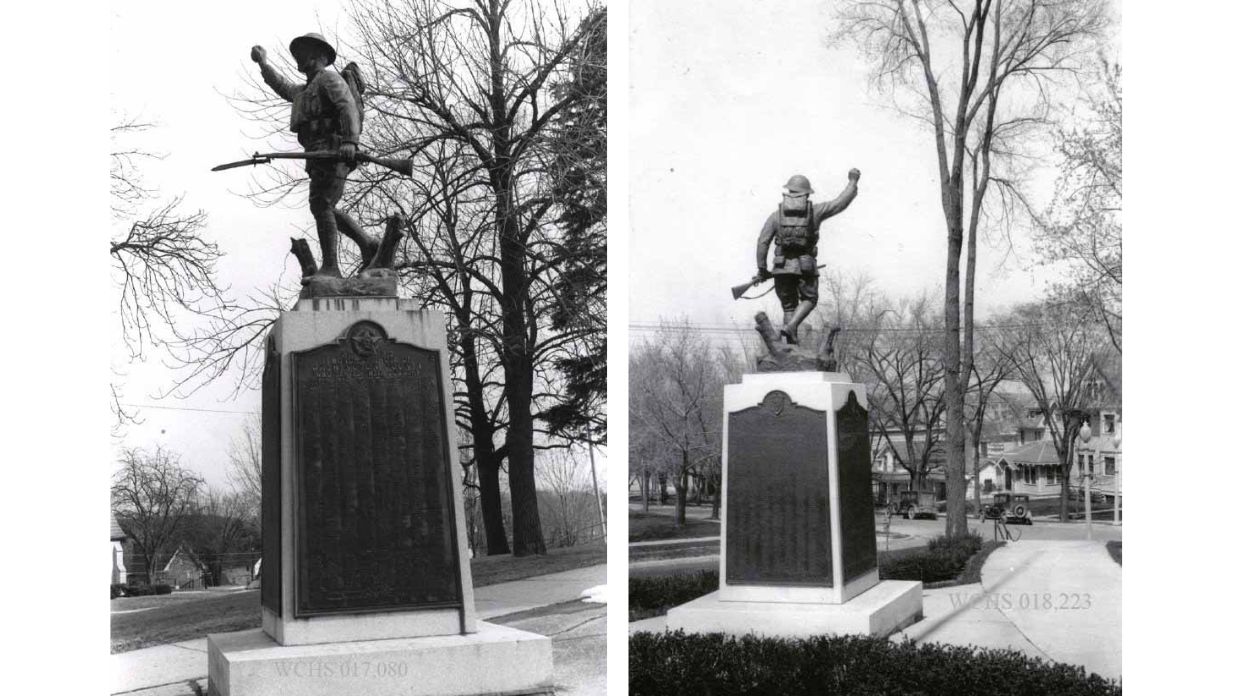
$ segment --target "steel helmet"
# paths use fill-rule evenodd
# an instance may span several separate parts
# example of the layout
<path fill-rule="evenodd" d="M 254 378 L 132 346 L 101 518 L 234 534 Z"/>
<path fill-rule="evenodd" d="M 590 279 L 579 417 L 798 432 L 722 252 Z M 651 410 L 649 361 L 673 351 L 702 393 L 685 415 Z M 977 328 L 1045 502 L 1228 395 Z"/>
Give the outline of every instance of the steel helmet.
<path fill-rule="evenodd" d="M 298 56 L 298 51 L 314 46 L 318 47 L 326 52 L 328 65 L 333 64 L 336 58 L 336 52 L 333 46 L 322 36 L 316 33 L 308 33 L 292 40 L 289 47 L 294 57 Z"/>
<path fill-rule="evenodd" d="M 808 179 L 804 176 L 800 174 L 794 174 L 787 182 L 784 187 L 790 194 L 799 195 L 812 194 L 813 190 Z"/>

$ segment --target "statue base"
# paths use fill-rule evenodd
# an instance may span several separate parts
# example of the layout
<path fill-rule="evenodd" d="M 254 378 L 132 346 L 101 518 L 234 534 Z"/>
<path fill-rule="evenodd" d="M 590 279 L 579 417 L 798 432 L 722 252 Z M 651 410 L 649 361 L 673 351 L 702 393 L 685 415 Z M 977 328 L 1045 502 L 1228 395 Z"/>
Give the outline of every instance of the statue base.
<path fill-rule="evenodd" d="M 510 694 L 553 694 L 553 662 L 550 638 L 503 626 L 478 621 L 477 633 L 404 639 L 370 640 L 283 647 L 259 629 L 208 636 L 209 696 L 274 696 L 284 694 L 335 696 L 452 696 Z"/>
<path fill-rule="evenodd" d="M 371 269 L 362 271 L 359 276 L 351 278 L 341 278 L 315 275 L 302 279 L 302 288 L 299 295 L 299 299 L 307 299 L 327 297 L 396 297 L 398 285 L 397 273 L 390 269 Z"/>

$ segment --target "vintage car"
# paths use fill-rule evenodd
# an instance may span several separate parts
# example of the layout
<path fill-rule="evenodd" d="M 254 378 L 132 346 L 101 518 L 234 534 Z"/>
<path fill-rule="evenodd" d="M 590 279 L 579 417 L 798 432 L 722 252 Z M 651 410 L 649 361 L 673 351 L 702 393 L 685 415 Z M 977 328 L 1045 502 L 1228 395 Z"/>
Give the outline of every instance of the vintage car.
<path fill-rule="evenodd" d="M 901 515 L 906 519 L 916 519 L 920 517 L 927 517 L 931 519 L 937 519 L 937 499 L 935 493 L 924 491 L 901 491 L 899 500 L 896 504 L 895 514 Z"/>
<path fill-rule="evenodd" d="M 996 493 L 993 502 L 984 508 L 984 519 L 1000 519 L 1007 523 L 1016 523 L 1033 524 L 1029 503 L 1029 496 L 1025 494 Z"/>

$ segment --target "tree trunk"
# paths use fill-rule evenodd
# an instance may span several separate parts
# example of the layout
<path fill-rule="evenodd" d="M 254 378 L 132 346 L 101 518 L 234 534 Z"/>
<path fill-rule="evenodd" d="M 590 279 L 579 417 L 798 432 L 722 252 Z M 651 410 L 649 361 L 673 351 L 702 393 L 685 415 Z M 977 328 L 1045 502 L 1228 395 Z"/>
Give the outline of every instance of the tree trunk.
<path fill-rule="evenodd" d="M 658 497 L 660 506 L 668 503 L 668 476 L 664 473 L 660 473 L 658 476 Z"/>
<path fill-rule="evenodd" d="M 675 520 L 676 525 L 681 526 L 686 525 L 686 511 L 687 491 L 689 475 L 687 467 L 687 456 L 685 451 L 682 456 L 683 459 L 676 483 Z"/>
<path fill-rule="evenodd" d="M 980 516 L 980 522 L 982 513 L 981 488 L 979 477 L 980 469 L 979 438 L 975 437 L 972 442 L 974 456 L 973 457 L 973 479 L 974 509 L 975 513 Z"/>
<path fill-rule="evenodd" d="M 965 499 L 964 468 L 965 417 L 964 408 L 964 384 L 961 373 L 960 266 L 963 239 L 961 217 L 960 179 L 947 185 L 952 189 L 944 202 L 948 231 L 948 251 L 946 271 L 944 377 L 944 387 L 946 426 L 945 432 L 947 536 L 952 537 L 964 536 L 967 531 L 967 521 L 964 514 Z"/>
<path fill-rule="evenodd" d="M 470 429 L 474 445 L 474 460 L 478 473 L 477 479 L 480 495 L 480 503 L 485 532 L 486 555 L 510 554 L 503 520 L 499 474 L 500 467 L 495 451 L 492 427 L 488 419 L 484 400 L 482 382 L 475 349 L 475 337 L 468 331 L 466 322 L 461 328 L 460 347 L 464 369 L 468 404 Z"/>
<path fill-rule="evenodd" d="M 645 469 L 642 474 L 643 484 L 642 488 L 643 494 L 643 513 L 649 513 L 650 497 L 650 488 L 652 484 L 652 479 L 651 472 Z"/>

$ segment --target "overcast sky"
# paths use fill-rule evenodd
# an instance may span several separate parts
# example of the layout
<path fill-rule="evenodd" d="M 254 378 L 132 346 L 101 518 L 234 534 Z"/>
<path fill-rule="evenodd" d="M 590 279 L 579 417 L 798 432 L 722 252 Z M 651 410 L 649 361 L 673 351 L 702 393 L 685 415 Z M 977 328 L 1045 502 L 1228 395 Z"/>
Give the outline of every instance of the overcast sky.
<path fill-rule="evenodd" d="M 286 57 L 289 40 L 308 31 L 322 33 L 340 49 L 339 65 L 350 59 L 338 38 L 348 35 L 349 22 L 341 10 L 345 3 L 304 0 L 273 0 L 258 2 L 169 3 L 152 0 L 124 0 L 113 5 L 112 106 L 117 119 L 124 115 L 159 125 L 131 142 L 166 155 L 163 160 L 142 163 L 143 178 L 167 197 L 184 194 L 185 208 L 205 210 L 209 217 L 206 234 L 226 255 L 219 266 L 221 280 L 240 295 L 264 288 L 276 281 L 296 282 L 300 269 L 289 253 L 289 236 L 315 236 L 307 206 L 261 208 L 242 196 L 254 180 L 254 169 L 209 172 L 213 165 L 245 158 L 255 150 L 268 151 L 272 144 L 288 150 L 287 140 L 264 138 L 261 128 L 241 116 L 226 98 L 246 89 L 244 79 L 259 73 L 248 55 L 253 44 L 262 44 L 276 62 Z M 231 383 L 213 384 L 187 399 L 154 399 L 174 375 L 155 357 L 134 366 L 118 351 L 112 365 L 124 374 L 124 403 L 138 404 L 142 425 L 128 426 L 117 445 L 151 447 L 159 443 L 180 453 L 185 464 L 204 475 L 212 485 L 226 485 L 227 445 L 238 432 L 245 418 L 259 411 L 258 392 L 246 392 L 233 399 Z M 604 456 L 598 460 L 599 474 L 604 482 Z M 299 161 L 266 166 L 301 167 Z"/>
<path fill-rule="evenodd" d="M 257 127 L 237 113 L 225 98 L 243 88 L 244 75 L 257 72 L 248 55 L 252 44 L 262 44 L 273 54 L 285 54 L 288 41 L 297 35 L 316 30 L 334 40 L 340 20 L 339 3 L 304 0 L 267 0 L 259 3 L 225 0 L 209 3 L 171 3 L 148 0 L 124 0 L 113 4 L 111 91 L 114 118 L 129 117 L 157 124 L 156 128 L 127 142 L 165 154 L 164 160 L 141 163 L 143 177 L 166 197 L 183 195 L 187 210 L 203 209 L 209 217 L 205 234 L 226 254 L 219 267 L 220 279 L 238 295 L 249 294 L 278 280 L 296 277 L 297 266 L 288 253 L 290 236 L 301 236 L 313 222 L 306 208 L 260 208 L 238 194 L 247 191 L 253 174 L 249 169 L 210 173 L 210 167 L 268 148 Z M 152 398 L 167 387 L 172 374 L 154 354 L 145 364 L 129 365 L 120 352 L 112 364 L 124 373 L 125 403 L 161 406 L 138 408 L 143 424 L 127 427 L 120 445 L 151 447 L 159 443 L 180 453 L 185 464 L 205 476 L 212 485 L 225 485 L 227 443 L 236 435 L 247 413 L 259 411 L 258 393 L 248 392 L 233 400 L 229 384 L 213 385 L 185 400 Z"/>
<path fill-rule="evenodd" d="M 862 170 L 858 197 L 844 213 L 823 222 L 818 262 L 827 266 L 823 273 L 867 274 L 879 289 L 896 298 L 943 287 L 946 233 L 941 212 L 934 141 L 927 129 L 887 108 L 887 102 L 868 85 L 866 67 L 848 45 L 831 48 L 826 39 L 832 29 L 832 2 L 717 0 L 702 11 L 699 4 L 682 2 L 634 2 L 631 8 L 630 168 L 631 225 L 630 318 L 636 324 L 686 316 L 696 324 L 750 326 L 757 310 L 781 317 L 774 293 L 757 302 L 732 300 L 728 288 L 749 279 L 755 271 L 754 248 L 761 226 L 780 201 L 781 188 L 793 173 L 806 174 L 816 191 L 813 201 L 830 200 L 844 188 L 850 167 Z M 994 309 L 1039 296 L 1053 276 L 1035 265 L 1023 238 L 1016 246 L 980 244 L 976 291 L 979 319 Z M 1039 192 L 1051 193 L 1052 173 L 1046 170 L 1035 183 Z M 646 331 L 632 330 L 632 341 L 647 337 Z"/>

